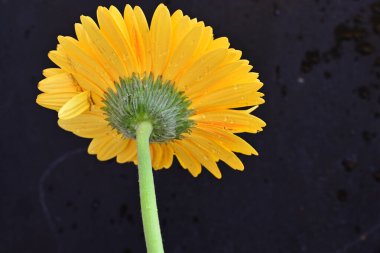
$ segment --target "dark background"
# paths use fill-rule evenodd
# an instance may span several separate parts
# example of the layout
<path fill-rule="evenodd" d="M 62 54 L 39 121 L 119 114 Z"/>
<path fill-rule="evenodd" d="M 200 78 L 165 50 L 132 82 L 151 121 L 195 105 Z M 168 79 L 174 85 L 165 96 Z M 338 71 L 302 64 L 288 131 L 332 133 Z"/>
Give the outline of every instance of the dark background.
<path fill-rule="evenodd" d="M 178 8 L 212 26 L 216 36 L 228 36 L 233 47 L 243 51 L 243 56 L 251 61 L 265 84 L 266 103 L 255 112 L 269 124 L 261 134 L 244 136 L 262 153 L 260 157 L 241 157 L 246 165 L 246 171 L 241 174 L 222 165 L 223 180 L 218 181 L 205 171 L 196 180 L 176 162 L 171 169 L 155 173 L 159 209 L 166 251 L 170 252 L 341 253 L 380 253 L 380 1 L 366 0 L 309 0 L 175 1 L 165 1 L 172 12 Z M 56 123 L 57 113 L 36 106 L 37 84 L 42 77 L 41 70 L 54 65 L 47 58 L 48 51 L 55 48 L 57 35 L 73 35 L 73 25 L 82 13 L 94 17 L 97 5 L 124 7 L 126 1 L 62 0 L 0 0 L 0 82 L 1 86 L 0 113 L 0 252 L 37 252 L 78 253 L 86 252 L 133 253 L 145 251 L 139 207 L 137 176 L 136 167 L 130 164 L 118 165 L 115 161 L 98 162 L 95 157 L 85 154 L 89 140 L 79 138 L 59 128 Z M 133 1 L 139 3 L 149 19 L 158 1 Z"/>

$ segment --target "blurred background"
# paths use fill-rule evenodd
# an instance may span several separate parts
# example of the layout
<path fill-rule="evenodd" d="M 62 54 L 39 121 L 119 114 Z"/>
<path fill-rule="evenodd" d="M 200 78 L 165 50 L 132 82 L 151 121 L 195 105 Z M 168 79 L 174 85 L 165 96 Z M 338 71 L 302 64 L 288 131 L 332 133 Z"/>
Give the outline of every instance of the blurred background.
<path fill-rule="evenodd" d="M 234 171 L 221 164 L 223 179 L 219 181 L 205 170 L 195 179 L 175 162 L 171 169 L 155 173 L 160 218 L 167 252 L 343 253 L 380 253 L 380 1 L 370 0 L 238 0 L 234 1 L 206 0 L 171 1 L 163 1 L 173 13 L 177 8 L 213 27 L 215 36 L 228 36 L 232 47 L 242 50 L 244 58 L 249 59 L 265 84 L 263 91 L 267 102 L 255 112 L 269 124 L 262 133 L 255 135 L 243 135 L 260 153 L 259 157 L 241 157 L 246 166 L 244 173 Z M 126 3 L 141 5 L 149 21 L 158 1 L 30 0 L 0 0 L 0 81 L 1 87 L 0 118 L 0 252 L 32 253 L 36 252 L 77 253 L 89 252 L 130 253 L 144 252 L 145 248 L 140 215 L 136 166 L 129 164 L 119 165 L 114 161 L 100 162 L 85 152 L 90 141 L 61 130 L 56 124 L 57 112 L 44 109 L 36 105 L 37 84 L 42 78 L 41 72 L 44 68 L 55 66 L 48 60 L 47 53 L 56 47 L 58 35 L 74 35 L 74 24 L 83 13 L 95 18 L 97 5 L 109 6 L 113 4 L 122 10 Z"/>

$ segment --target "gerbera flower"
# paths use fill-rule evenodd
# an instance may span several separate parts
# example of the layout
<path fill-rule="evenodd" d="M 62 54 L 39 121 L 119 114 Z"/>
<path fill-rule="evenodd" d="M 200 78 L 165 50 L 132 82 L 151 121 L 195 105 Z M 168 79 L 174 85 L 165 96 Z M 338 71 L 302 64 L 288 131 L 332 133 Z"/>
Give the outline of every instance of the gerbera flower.
<path fill-rule="evenodd" d="M 42 74 L 46 77 L 37 86 L 43 93 L 37 96 L 37 103 L 44 107 L 58 111 L 58 123 L 60 127 L 81 137 L 92 139 L 87 151 L 103 161 L 115 158 L 118 163 L 133 162 L 137 165 L 136 126 L 143 121 L 152 123 L 152 133 L 150 137 L 150 150 L 154 169 L 170 168 L 175 155 L 183 167 L 194 176 L 200 175 L 202 165 L 217 178 L 222 178 L 217 163 L 220 159 L 236 170 L 243 170 L 244 166 L 234 152 L 249 155 L 258 153 L 252 146 L 235 134 L 243 132 L 254 133 L 262 130 L 266 123 L 250 114 L 258 105 L 264 103 L 263 94 L 258 91 L 263 85 L 247 60 L 241 60 L 242 52 L 228 47 L 231 45 L 226 37 L 214 38 L 212 28 L 199 21 L 192 19 L 178 10 L 172 14 L 162 3 L 157 7 L 149 27 L 141 8 L 126 5 L 123 16 L 113 5 L 108 9 L 100 6 L 97 11 L 98 25 L 91 17 L 81 16 L 81 23 L 75 24 L 76 38 L 59 36 L 57 49 L 49 53 L 49 57 L 58 67 L 45 69 Z M 239 109 L 247 106 L 252 109 Z"/>

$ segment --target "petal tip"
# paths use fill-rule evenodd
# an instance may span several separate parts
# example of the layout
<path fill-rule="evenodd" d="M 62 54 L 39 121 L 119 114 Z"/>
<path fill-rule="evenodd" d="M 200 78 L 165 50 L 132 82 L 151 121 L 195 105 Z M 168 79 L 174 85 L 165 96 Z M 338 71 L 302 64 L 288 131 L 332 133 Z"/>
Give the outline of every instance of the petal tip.
<path fill-rule="evenodd" d="M 90 108 L 89 95 L 89 91 L 85 91 L 76 95 L 68 101 L 59 109 L 58 114 L 58 118 L 64 120 L 71 119 L 81 114 L 86 111 Z"/>

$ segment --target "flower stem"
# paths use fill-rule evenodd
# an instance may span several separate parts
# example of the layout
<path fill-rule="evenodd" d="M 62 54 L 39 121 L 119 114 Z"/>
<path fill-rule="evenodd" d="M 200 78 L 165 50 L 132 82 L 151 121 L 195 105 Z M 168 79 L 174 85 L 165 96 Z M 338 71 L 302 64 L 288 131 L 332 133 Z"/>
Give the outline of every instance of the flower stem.
<path fill-rule="evenodd" d="M 146 121 L 139 124 L 136 129 L 136 135 L 138 154 L 138 167 L 139 181 L 140 197 L 142 217 L 147 251 L 149 253 L 162 253 L 164 252 L 157 209 L 156 198 L 154 183 L 149 145 L 149 140 L 152 130 L 152 124 Z"/>

